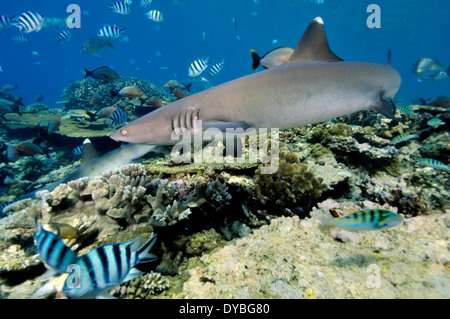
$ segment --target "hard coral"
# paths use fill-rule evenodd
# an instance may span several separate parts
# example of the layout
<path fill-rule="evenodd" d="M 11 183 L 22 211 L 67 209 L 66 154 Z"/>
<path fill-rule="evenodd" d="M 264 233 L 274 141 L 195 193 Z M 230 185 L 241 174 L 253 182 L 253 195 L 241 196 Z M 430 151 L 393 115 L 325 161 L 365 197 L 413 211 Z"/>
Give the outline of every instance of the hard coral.
<path fill-rule="evenodd" d="M 100 81 L 92 79 L 84 79 L 80 81 L 76 81 L 72 83 L 64 89 L 62 97 L 66 109 L 78 109 L 82 106 L 88 107 L 90 111 L 100 109 L 105 106 L 108 106 L 118 101 L 120 97 L 115 97 L 112 101 L 109 99 L 104 99 L 99 105 L 90 105 L 90 100 L 94 94 L 99 94 L 103 96 L 110 96 L 110 90 L 118 91 L 124 87 L 134 85 L 144 92 L 147 97 L 156 96 L 162 99 L 167 99 L 167 96 L 164 90 L 145 80 L 133 77 L 125 76 L 119 79 L 109 83 L 103 84 Z"/>
<path fill-rule="evenodd" d="M 145 167 L 140 164 L 131 164 L 121 168 L 120 171 L 105 171 L 102 176 L 96 182 L 96 188 L 92 193 L 92 198 L 95 204 L 95 208 L 98 214 L 104 214 L 104 213 L 121 224 L 128 225 L 136 223 L 132 216 L 141 209 L 145 204 L 145 197 L 147 190 L 147 186 L 150 181 L 145 174 Z"/>
<path fill-rule="evenodd" d="M 279 170 L 274 174 L 261 174 L 261 164 L 256 171 L 254 179 L 256 184 L 258 198 L 264 202 L 294 209 L 299 206 L 303 208 L 310 208 L 316 200 L 321 196 L 322 192 L 327 191 L 327 186 L 323 182 L 323 178 L 316 177 L 306 164 L 300 163 L 297 155 L 289 151 L 286 147 L 282 147 L 280 150 Z"/>

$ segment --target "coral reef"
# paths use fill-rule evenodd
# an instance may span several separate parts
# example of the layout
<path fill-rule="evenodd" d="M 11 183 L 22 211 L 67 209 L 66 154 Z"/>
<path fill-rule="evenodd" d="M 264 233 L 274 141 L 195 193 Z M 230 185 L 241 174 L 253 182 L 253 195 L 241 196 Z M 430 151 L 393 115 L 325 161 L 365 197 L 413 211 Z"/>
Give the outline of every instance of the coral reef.
<path fill-rule="evenodd" d="M 219 234 L 213 229 L 209 229 L 195 234 L 188 239 L 186 246 L 186 253 L 189 255 L 202 255 L 211 251 L 217 247 L 219 242 L 222 238 L 220 234 Z"/>
<path fill-rule="evenodd" d="M 136 223 L 133 217 L 136 212 L 142 208 L 146 191 L 146 187 L 149 182 L 149 178 L 145 174 L 145 167 L 141 164 L 131 164 L 120 168 L 120 171 L 105 171 L 100 178 L 96 180 L 95 188 L 92 192 L 92 198 L 94 201 L 97 214 L 105 214 L 115 220 L 121 225 L 126 226 Z"/>
<path fill-rule="evenodd" d="M 156 195 L 151 195 L 146 196 L 146 200 L 150 204 L 152 215 L 150 220 L 150 224 L 156 226 L 173 226 L 178 222 L 187 219 L 191 213 L 191 208 L 202 208 L 203 205 L 216 211 L 222 209 L 230 201 L 232 197 L 228 192 L 228 186 L 217 179 L 211 183 L 189 181 L 187 182 L 182 180 L 172 181 L 163 180 L 157 181 L 158 187 L 156 191 Z"/>
<path fill-rule="evenodd" d="M 448 214 L 410 218 L 406 223 L 388 231 L 351 234 L 343 242 L 343 236 L 331 236 L 329 232 L 319 230 L 319 222 L 316 218 L 301 220 L 297 217 L 281 217 L 262 227 L 250 235 L 235 241 L 211 254 L 200 257 L 200 261 L 185 271 L 191 276 L 184 284 L 183 289 L 177 298 L 385 298 L 448 298 L 450 294 L 450 280 L 447 267 L 450 257 L 447 250 L 448 244 L 449 212 Z"/>
<path fill-rule="evenodd" d="M 153 271 L 134 279 L 129 282 L 115 288 L 110 292 L 111 295 L 122 299 L 150 299 L 154 295 L 161 292 L 166 289 L 170 288 L 170 280 L 159 273 Z"/>
<path fill-rule="evenodd" d="M 279 154 L 279 170 L 274 174 L 261 174 L 261 166 L 255 171 L 255 181 L 258 197 L 262 202 L 267 203 L 271 202 L 279 206 L 283 206 L 294 210 L 299 206 L 307 208 L 311 207 L 314 203 L 328 187 L 323 181 L 323 177 L 316 177 L 313 171 L 306 164 L 300 163 L 298 156 L 286 147 L 281 147 Z"/>
<path fill-rule="evenodd" d="M 119 96 L 109 100 L 110 90 L 117 91 L 127 86 L 135 86 L 145 93 L 146 97 L 156 96 L 161 99 L 166 100 L 167 96 L 164 90 L 145 80 L 133 77 L 123 76 L 121 78 L 112 82 L 104 84 L 97 80 L 91 79 L 85 79 L 78 81 L 72 83 L 64 89 L 62 97 L 66 110 L 73 109 L 78 109 L 81 107 L 86 106 L 91 111 L 100 109 L 103 107 L 111 105 L 121 100 Z M 107 98 L 97 105 L 90 105 L 90 100 L 95 93 Z"/>

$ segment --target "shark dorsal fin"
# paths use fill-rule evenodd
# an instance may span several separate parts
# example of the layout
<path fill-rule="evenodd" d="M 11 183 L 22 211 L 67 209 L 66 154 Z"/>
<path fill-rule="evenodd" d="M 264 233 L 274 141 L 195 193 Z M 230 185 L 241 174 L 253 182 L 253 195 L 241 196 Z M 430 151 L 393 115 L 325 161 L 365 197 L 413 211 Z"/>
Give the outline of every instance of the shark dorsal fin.
<path fill-rule="evenodd" d="M 100 157 L 99 156 L 99 154 L 94 147 L 89 139 L 85 139 L 83 143 L 82 156 L 81 161 L 82 165 L 85 164 L 94 158 Z"/>
<path fill-rule="evenodd" d="M 323 21 L 320 17 L 316 17 L 309 25 L 304 33 L 295 50 L 287 62 L 288 63 L 297 63 L 317 61 L 329 61 L 327 62 L 344 61 L 335 55 L 330 49 L 328 43 Z"/>

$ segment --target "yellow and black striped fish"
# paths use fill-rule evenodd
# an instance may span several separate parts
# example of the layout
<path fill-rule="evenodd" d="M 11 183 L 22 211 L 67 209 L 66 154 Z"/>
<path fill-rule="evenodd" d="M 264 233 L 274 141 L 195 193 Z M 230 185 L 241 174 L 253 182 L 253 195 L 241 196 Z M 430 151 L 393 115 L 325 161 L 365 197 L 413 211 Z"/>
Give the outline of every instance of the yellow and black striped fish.
<path fill-rule="evenodd" d="M 188 74 L 191 77 L 196 77 L 200 75 L 208 66 L 209 57 L 205 57 L 207 58 L 202 58 L 198 59 L 191 63 L 189 67 Z"/>
<path fill-rule="evenodd" d="M 162 22 L 164 20 L 161 12 L 157 10 L 151 10 L 147 13 L 147 17 L 151 20 L 155 21 L 156 22 Z"/>

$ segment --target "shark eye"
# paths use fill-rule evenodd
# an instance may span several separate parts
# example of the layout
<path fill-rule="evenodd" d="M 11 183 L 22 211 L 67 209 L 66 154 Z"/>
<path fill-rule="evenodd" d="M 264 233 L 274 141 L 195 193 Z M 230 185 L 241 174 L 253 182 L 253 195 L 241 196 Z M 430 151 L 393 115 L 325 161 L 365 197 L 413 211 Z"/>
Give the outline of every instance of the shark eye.
<path fill-rule="evenodd" d="M 127 135 L 127 131 L 125 130 L 121 130 L 120 132 L 122 136 L 126 136 Z"/>

